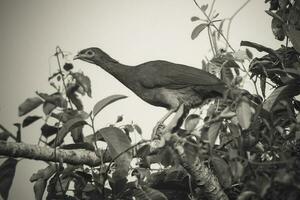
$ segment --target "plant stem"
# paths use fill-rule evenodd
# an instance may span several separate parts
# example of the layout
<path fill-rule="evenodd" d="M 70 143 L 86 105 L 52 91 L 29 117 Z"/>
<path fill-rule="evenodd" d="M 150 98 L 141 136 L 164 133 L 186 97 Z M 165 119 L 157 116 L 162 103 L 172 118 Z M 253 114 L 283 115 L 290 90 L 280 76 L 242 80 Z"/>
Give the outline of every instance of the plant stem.
<path fill-rule="evenodd" d="M 67 88 L 64 77 L 63 78 L 64 74 L 62 73 L 62 69 L 59 57 L 59 54 L 62 54 L 63 56 L 63 53 L 59 46 L 56 47 L 56 51 L 55 55 L 58 63 L 59 71 L 59 72 L 62 77 L 62 82 L 66 93 L 67 89 Z M 71 108 L 73 110 L 72 102 L 71 102 L 70 98 L 67 97 L 68 100 Z"/>

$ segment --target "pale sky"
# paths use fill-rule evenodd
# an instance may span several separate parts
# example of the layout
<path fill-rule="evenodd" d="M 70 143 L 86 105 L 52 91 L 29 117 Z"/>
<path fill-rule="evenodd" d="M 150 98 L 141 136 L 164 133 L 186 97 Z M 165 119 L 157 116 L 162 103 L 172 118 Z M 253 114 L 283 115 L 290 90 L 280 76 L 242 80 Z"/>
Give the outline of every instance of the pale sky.
<path fill-rule="evenodd" d="M 23 118 L 17 117 L 17 108 L 26 98 L 35 96 L 35 91 L 54 93 L 47 81 L 49 74 L 49 60 L 52 72 L 56 69 L 55 61 L 49 57 L 54 54 L 55 48 L 58 44 L 63 50 L 76 54 L 81 49 L 93 46 L 99 47 L 121 63 L 135 65 L 152 60 L 165 60 L 201 68 L 201 61 L 205 56 L 210 55 L 208 38 L 205 32 L 201 33 L 200 37 L 195 40 L 191 40 L 190 35 L 197 22 L 191 22 L 190 17 L 197 16 L 204 18 L 192 0 L 91 0 L 84 1 L 73 0 L 25 0 L 0 0 L 0 63 L 1 67 L 0 78 L 0 123 L 14 132 L 13 122 L 22 122 Z M 118 115 L 124 114 L 124 119 L 128 122 L 134 121 L 144 130 L 147 138 L 157 121 L 165 114 L 166 110 L 162 108 L 154 107 L 142 101 L 123 85 L 100 68 L 80 61 L 74 62 L 75 68 L 82 71 L 89 76 L 92 82 L 92 99 L 84 97 L 85 110 L 89 112 L 97 101 L 113 94 L 123 94 L 129 97 L 111 105 L 98 116 L 96 126 L 100 128 L 114 122 Z M 239 49 L 240 40 L 247 40 L 263 44 L 273 48 L 279 47 L 271 32 L 270 23 L 270 17 L 263 12 L 268 8 L 262 0 L 252 0 L 246 8 L 242 10 L 232 23 L 230 42 L 235 49 Z M 39 169 L 45 167 L 45 163 L 26 160 L 22 160 L 18 165 L 15 179 L 10 194 L 10 199 L 33 199 L 33 184 L 29 182 L 30 176 Z M 217 0 L 216 8 L 220 13 L 220 17 L 228 17 L 243 4 L 243 0 Z M 44 123 L 40 121 L 30 127 L 23 130 L 23 141 L 27 143 L 36 143 L 40 134 L 39 128 Z M 31 115 L 40 115 L 42 109 L 38 109 Z M 211 1 L 199 1 L 200 5 Z"/>

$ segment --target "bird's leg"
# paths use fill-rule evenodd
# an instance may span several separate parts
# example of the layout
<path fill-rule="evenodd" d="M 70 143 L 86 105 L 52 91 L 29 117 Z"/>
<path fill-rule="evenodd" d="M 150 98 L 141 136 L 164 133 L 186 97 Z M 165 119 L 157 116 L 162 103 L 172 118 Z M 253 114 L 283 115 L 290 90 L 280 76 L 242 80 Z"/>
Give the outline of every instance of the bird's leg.
<path fill-rule="evenodd" d="M 178 121 L 182 116 L 184 113 L 184 104 L 181 104 L 177 111 L 176 112 L 175 116 L 172 118 L 171 122 L 167 125 L 163 131 L 165 133 L 170 132 L 174 129 L 173 128 L 177 126 Z"/>
<path fill-rule="evenodd" d="M 160 119 L 157 123 L 153 130 L 151 138 L 153 139 L 156 135 L 158 131 L 160 128 L 161 127 L 162 127 L 165 120 L 170 117 L 170 115 L 174 113 L 176 110 L 174 109 L 170 109 L 167 113 L 167 114 L 163 116 L 164 117 Z"/>

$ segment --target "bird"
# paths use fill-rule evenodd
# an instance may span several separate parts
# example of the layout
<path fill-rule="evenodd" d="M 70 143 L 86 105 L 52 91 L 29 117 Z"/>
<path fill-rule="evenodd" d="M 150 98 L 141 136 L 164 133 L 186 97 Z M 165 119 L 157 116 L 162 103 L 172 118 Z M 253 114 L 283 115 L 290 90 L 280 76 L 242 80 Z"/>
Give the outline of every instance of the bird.
<path fill-rule="evenodd" d="M 131 66 L 120 63 L 98 47 L 92 47 L 81 50 L 74 58 L 74 60 L 78 59 L 98 66 L 113 76 L 143 100 L 151 105 L 166 108 L 168 111 L 157 123 L 153 131 L 155 133 L 172 114 L 180 111 L 181 113 L 177 120 L 179 121 L 176 127 L 180 126 L 187 115 L 190 109 L 200 106 L 205 100 L 213 98 L 222 97 L 227 87 L 225 83 L 214 75 L 206 71 L 193 67 L 181 64 L 173 63 L 168 61 L 160 60 L 149 61 L 138 65 Z"/>

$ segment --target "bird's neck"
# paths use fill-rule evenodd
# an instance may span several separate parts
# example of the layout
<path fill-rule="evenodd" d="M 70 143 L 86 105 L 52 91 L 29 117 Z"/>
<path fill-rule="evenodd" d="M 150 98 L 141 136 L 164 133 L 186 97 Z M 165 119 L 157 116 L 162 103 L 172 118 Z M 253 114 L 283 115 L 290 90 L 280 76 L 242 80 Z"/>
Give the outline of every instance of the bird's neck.
<path fill-rule="evenodd" d="M 107 72 L 113 76 L 117 79 L 122 83 L 125 84 L 128 79 L 130 75 L 130 69 L 132 69 L 132 67 L 130 66 L 124 65 L 113 59 L 108 59 L 110 60 L 98 60 L 98 61 L 94 63 L 99 66 Z"/>

